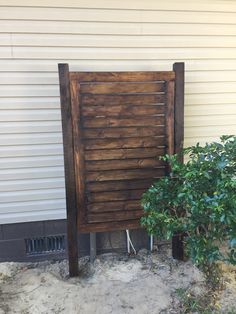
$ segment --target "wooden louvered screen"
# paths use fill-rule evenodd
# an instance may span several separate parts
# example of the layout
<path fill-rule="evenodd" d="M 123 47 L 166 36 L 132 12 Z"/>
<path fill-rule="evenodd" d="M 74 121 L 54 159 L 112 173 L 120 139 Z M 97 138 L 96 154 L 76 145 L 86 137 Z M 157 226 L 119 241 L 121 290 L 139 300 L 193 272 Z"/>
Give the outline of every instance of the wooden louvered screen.
<path fill-rule="evenodd" d="M 168 174 L 168 166 L 157 158 L 162 155 L 175 153 L 181 148 L 183 139 L 182 122 L 182 104 L 177 107 L 178 103 L 183 102 L 182 87 L 176 79 L 178 75 L 183 78 L 183 74 L 176 71 L 156 72 L 69 72 L 67 65 L 59 65 L 61 99 L 65 164 L 68 221 L 70 225 L 68 231 L 72 238 L 74 232 L 94 232 L 136 228 L 140 226 L 139 221 L 143 213 L 140 203 L 141 195 L 151 184 L 154 180 Z"/>

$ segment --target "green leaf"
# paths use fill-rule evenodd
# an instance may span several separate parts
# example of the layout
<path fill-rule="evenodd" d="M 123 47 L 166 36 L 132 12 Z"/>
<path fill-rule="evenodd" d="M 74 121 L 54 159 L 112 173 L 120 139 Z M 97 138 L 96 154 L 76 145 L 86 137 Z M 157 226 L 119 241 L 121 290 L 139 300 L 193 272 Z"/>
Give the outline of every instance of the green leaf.
<path fill-rule="evenodd" d="M 143 195 L 141 203 L 146 215 L 140 221 L 149 233 L 153 233 L 158 237 L 168 239 L 175 233 L 184 231 L 188 236 L 186 239 L 186 247 L 192 260 L 198 265 L 203 268 L 207 265 L 213 265 L 216 261 L 228 258 L 229 262 L 234 262 L 235 255 L 236 237 L 236 136 L 230 135 L 225 135 L 221 137 L 221 142 L 206 143 L 203 147 L 199 143 L 194 146 L 186 148 L 180 153 L 188 157 L 188 161 L 184 164 L 180 163 L 177 155 L 170 156 L 166 155 L 160 159 L 170 163 L 172 171 L 171 175 L 157 180 Z M 224 257 L 219 252 L 219 244 L 229 240 L 230 238 L 230 246 Z"/>

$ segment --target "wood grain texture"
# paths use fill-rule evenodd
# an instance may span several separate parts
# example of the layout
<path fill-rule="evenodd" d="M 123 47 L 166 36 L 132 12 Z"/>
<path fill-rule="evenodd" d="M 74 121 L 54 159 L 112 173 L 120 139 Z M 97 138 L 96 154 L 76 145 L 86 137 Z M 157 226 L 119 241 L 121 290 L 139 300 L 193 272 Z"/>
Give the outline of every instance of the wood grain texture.
<path fill-rule="evenodd" d="M 173 65 L 173 69 L 175 72 L 176 77 L 175 82 L 175 96 L 174 109 L 175 113 L 174 120 L 174 153 L 179 155 L 179 160 L 183 163 L 183 153 L 182 155 L 184 136 L 184 63 L 176 63 Z M 183 233 L 178 235 L 174 235 L 172 239 L 172 256 L 177 259 L 182 260 L 184 259 L 184 252 Z"/>
<path fill-rule="evenodd" d="M 92 172 L 88 172 L 86 176 L 86 182 L 99 181 L 106 181 L 131 179 L 135 179 L 144 178 L 142 179 L 151 178 L 157 178 L 162 176 L 166 174 L 165 173 L 164 169 L 160 168 L 155 168 L 153 169 L 141 169 L 121 170 L 111 170 L 99 172 L 100 171 Z"/>
<path fill-rule="evenodd" d="M 94 106 L 83 106 L 82 111 L 83 116 L 86 117 L 106 116 L 107 117 L 122 117 L 143 116 L 147 116 L 151 115 L 164 114 L 165 107 L 162 105 L 142 105 L 144 106 L 136 105 L 113 105 L 115 106 L 109 105 L 98 105 Z"/>
<path fill-rule="evenodd" d="M 81 113 L 78 94 L 80 86 L 77 81 L 72 81 L 70 86 L 71 92 L 71 96 L 72 118 L 73 131 L 74 151 L 75 162 L 76 180 L 77 202 L 77 206 L 78 212 L 77 219 L 79 224 L 86 223 L 86 212 L 85 207 L 86 209 L 85 194 L 85 172 L 84 151 L 84 147 L 82 139 L 81 130 L 80 123 L 81 125 Z"/>
<path fill-rule="evenodd" d="M 175 138 L 174 143 L 175 149 L 175 153 L 179 153 L 182 152 L 183 147 L 184 133 L 184 82 L 185 84 L 184 77 L 184 63 L 175 63 L 173 66 L 173 70 L 174 70 L 176 75 L 175 84 L 175 107 L 174 109 L 175 113 L 174 126 Z M 183 162 L 183 156 L 180 156 L 180 158 Z"/>
<path fill-rule="evenodd" d="M 114 191 L 136 189 L 146 189 L 151 186 L 152 182 L 153 184 L 153 180 L 152 178 L 146 179 L 138 178 L 140 179 L 128 180 L 124 180 L 114 181 L 114 177 L 112 181 L 104 181 L 90 182 L 86 184 L 87 188 L 87 191 L 92 192 L 93 192 Z"/>
<path fill-rule="evenodd" d="M 70 72 L 71 86 L 71 103 L 73 110 L 74 152 L 76 177 L 77 207 L 79 211 L 77 223 L 80 232 L 94 232 L 124 228 L 134 228 L 139 226 L 139 220 L 143 213 L 140 202 L 141 196 L 154 181 L 166 174 L 166 163 L 158 159 L 167 152 L 172 154 L 175 150 L 175 144 L 174 129 L 176 125 L 174 104 L 176 88 L 175 84 L 176 72 L 175 70 L 164 72 Z"/>
<path fill-rule="evenodd" d="M 81 94 L 120 94 L 127 93 L 131 94 L 138 93 L 157 93 L 164 92 L 165 88 L 164 84 L 162 83 L 147 82 L 137 83 L 120 83 L 114 82 L 116 83 L 81 83 Z"/>
<path fill-rule="evenodd" d="M 137 158 L 137 156 L 140 158 L 146 158 L 162 156 L 165 152 L 165 148 L 135 148 L 131 149 L 114 149 L 104 150 L 106 149 L 100 150 L 91 150 L 85 151 L 85 159 L 86 161 L 93 160 L 105 160 L 118 159 L 122 159 Z"/>
<path fill-rule="evenodd" d="M 63 137 L 64 157 L 65 174 L 67 214 L 67 230 L 68 248 L 69 266 L 69 270 L 70 276 L 78 276 L 78 258 L 77 223 L 77 217 L 76 194 L 75 174 L 74 169 L 74 155 L 73 138 L 72 127 L 71 104 L 70 86 L 69 75 L 69 68 L 67 64 L 59 64 L 58 67 L 59 71 L 60 91 L 61 110 L 62 120 Z"/>
<path fill-rule="evenodd" d="M 167 150 L 167 154 L 171 155 L 174 154 L 175 150 L 174 145 L 174 101 L 174 90 L 175 86 L 174 81 L 168 81 L 167 84 L 167 96 L 166 115 L 166 138 Z"/>
<path fill-rule="evenodd" d="M 174 71 L 170 71 L 156 72 L 148 71 L 150 72 L 98 72 L 100 73 L 92 72 L 71 72 L 70 75 L 71 79 L 75 80 L 79 80 L 81 82 L 130 82 L 145 81 L 143 82 L 150 81 L 163 81 L 170 80 L 175 78 L 175 73 Z"/>
<path fill-rule="evenodd" d="M 84 141 L 84 146 L 86 150 L 101 149 L 125 148 L 138 148 L 151 147 L 164 146 L 166 141 L 164 137 L 146 137 L 142 138 L 141 137 L 137 138 L 121 138 L 115 139 L 117 138 L 107 139 L 93 139 Z"/>
<path fill-rule="evenodd" d="M 115 160 L 108 160 L 90 161 L 86 162 L 86 170 L 89 171 L 99 171 L 106 170 L 125 169 L 134 169 L 149 168 L 154 169 L 152 168 L 160 167 L 165 165 L 165 163 L 157 158 L 149 158 L 141 159 L 133 158 L 135 159 Z"/>
<path fill-rule="evenodd" d="M 140 218 L 143 214 L 143 211 L 141 210 L 136 210 L 128 211 L 124 210 L 126 211 L 118 211 L 110 213 L 104 213 L 88 214 L 88 221 L 89 223 L 100 222 L 105 222 L 112 221 L 110 222 L 117 221 L 122 221 L 130 219 L 133 220 Z"/>
<path fill-rule="evenodd" d="M 154 116 L 148 117 L 150 116 L 143 116 L 142 118 L 134 117 L 134 116 L 131 118 L 114 118 L 110 117 L 104 118 L 105 117 L 99 118 L 101 117 L 88 118 L 84 118 L 83 121 L 83 127 L 86 128 L 100 128 L 117 127 L 121 127 L 142 126 L 147 126 L 164 125 L 164 116 Z"/>
<path fill-rule="evenodd" d="M 109 192 L 107 191 L 105 192 L 89 193 L 87 195 L 88 202 L 93 203 L 101 202 L 114 201 L 133 200 L 139 200 L 144 192 L 146 190 L 144 189 L 140 190 L 127 190 L 113 191 Z"/>
<path fill-rule="evenodd" d="M 134 94 L 128 95 L 130 94 L 124 95 L 95 95 L 89 94 L 91 95 L 81 95 L 81 103 L 85 106 L 103 105 L 107 105 L 111 106 L 112 105 L 116 106 L 123 105 L 134 105 L 139 106 L 148 105 L 163 104 L 165 101 L 165 95 L 163 94 L 141 94 L 132 95 Z"/>
<path fill-rule="evenodd" d="M 126 201 L 115 201 L 109 202 L 93 203 L 88 205 L 88 211 L 91 213 L 98 213 L 109 212 L 124 211 L 141 210 L 142 208 L 139 200 L 128 200 Z"/>
<path fill-rule="evenodd" d="M 86 139 L 107 138 L 118 138 L 139 137 L 143 137 L 160 136 L 164 135 L 165 130 L 165 126 L 163 125 L 157 126 L 153 126 L 147 125 L 149 126 L 139 127 L 127 127 L 105 128 L 83 129 L 83 136 L 86 141 Z"/>
<path fill-rule="evenodd" d="M 125 220 L 121 221 L 113 221 L 97 223 L 91 223 L 84 225 L 79 225 L 78 227 L 81 233 L 96 232 L 107 232 L 117 230 L 123 230 L 127 229 L 131 230 L 133 229 L 137 229 L 141 228 L 140 221 L 139 217 L 138 219 Z"/>

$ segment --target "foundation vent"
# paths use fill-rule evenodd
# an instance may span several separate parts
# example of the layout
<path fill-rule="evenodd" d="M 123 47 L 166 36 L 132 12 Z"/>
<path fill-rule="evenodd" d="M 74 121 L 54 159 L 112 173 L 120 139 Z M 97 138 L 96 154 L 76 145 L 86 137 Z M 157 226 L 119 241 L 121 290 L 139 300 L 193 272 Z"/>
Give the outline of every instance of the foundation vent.
<path fill-rule="evenodd" d="M 65 236 L 63 235 L 56 235 L 58 236 L 53 236 L 41 237 L 37 238 L 25 239 L 26 250 L 26 254 L 29 255 L 36 255 L 50 253 L 64 252 L 65 250 Z"/>

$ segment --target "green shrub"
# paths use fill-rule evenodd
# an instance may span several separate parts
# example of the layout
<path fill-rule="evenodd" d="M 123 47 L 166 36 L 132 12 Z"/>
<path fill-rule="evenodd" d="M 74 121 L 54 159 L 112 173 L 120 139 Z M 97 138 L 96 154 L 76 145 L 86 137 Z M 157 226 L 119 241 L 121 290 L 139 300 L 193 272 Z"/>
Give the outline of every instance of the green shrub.
<path fill-rule="evenodd" d="M 171 167 L 171 171 L 170 176 L 164 177 L 155 182 L 142 197 L 142 203 L 145 213 L 141 220 L 142 225 L 146 228 L 148 232 L 162 238 L 169 239 L 175 234 L 182 233 L 186 235 L 185 242 L 187 253 L 194 263 L 201 267 L 207 273 L 220 260 L 227 261 L 236 265 L 236 136 L 222 136 L 220 143 L 213 142 L 204 146 L 197 145 L 186 149 L 182 153 L 188 157 L 188 161 L 183 164 L 178 161 L 178 156 L 175 155 L 171 156 L 166 155 L 163 159 L 169 163 Z M 225 243 L 229 244 L 222 251 L 221 248 Z"/>

